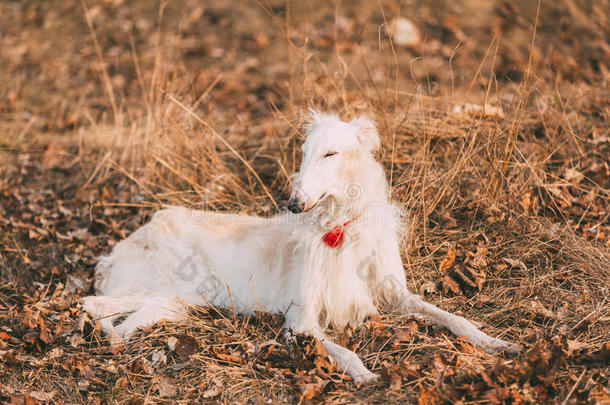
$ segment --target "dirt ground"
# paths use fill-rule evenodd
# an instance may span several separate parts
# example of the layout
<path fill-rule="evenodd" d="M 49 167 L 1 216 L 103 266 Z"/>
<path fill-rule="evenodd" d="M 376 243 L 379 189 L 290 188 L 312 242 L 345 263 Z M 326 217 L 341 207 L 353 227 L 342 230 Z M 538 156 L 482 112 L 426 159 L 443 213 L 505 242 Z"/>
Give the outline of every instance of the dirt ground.
<path fill-rule="evenodd" d="M 309 403 L 610 404 L 610 28 L 608 0 L 512 1 L 283 1 L 105 0 L 100 2 L 7 0 L 0 3 L 0 401 L 10 403 Z M 170 204 L 268 216 L 285 208 L 293 174 L 298 166 L 303 123 L 310 107 L 336 112 L 348 120 L 363 113 L 375 119 L 384 145 L 380 156 L 392 188 L 392 199 L 410 214 L 401 249 L 408 287 L 432 303 L 473 320 L 488 333 L 521 344 L 520 355 L 488 355 L 461 338 L 419 319 L 389 313 L 331 334 L 337 342 L 356 351 L 368 367 L 383 376 L 380 382 L 359 387 L 334 367 L 319 342 L 302 335 L 288 347 L 282 336 L 283 317 L 264 313 L 248 316 L 213 308 L 193 308 L 188 321 L 150 326 L 125 343 L 110 343 L 80 308 L 79 298 L 93 293 L 92 282 L 96 259 L 145 222 L 155 210 Z M 239 156 L 250 164 L 262 181 L 245 167 Z"/>

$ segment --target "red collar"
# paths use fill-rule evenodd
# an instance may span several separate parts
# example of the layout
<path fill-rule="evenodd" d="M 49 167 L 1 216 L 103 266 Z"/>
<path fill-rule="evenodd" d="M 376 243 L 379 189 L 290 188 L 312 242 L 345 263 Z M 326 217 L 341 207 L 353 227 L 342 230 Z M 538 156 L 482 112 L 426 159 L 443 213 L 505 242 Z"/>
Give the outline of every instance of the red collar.
<path fill-rule="evenodd" d="M 335 248 L 339 246 L 343 240 L 344 234 L 343 228 L 348 225 L 355 221 L 361 215 L 359 214 L 351 220 L 349 220 L 342 225 L 338 225 L 333 228 L 329 231 L 323 235 L 322 240 L 323 241 L 332 248 Z"/>

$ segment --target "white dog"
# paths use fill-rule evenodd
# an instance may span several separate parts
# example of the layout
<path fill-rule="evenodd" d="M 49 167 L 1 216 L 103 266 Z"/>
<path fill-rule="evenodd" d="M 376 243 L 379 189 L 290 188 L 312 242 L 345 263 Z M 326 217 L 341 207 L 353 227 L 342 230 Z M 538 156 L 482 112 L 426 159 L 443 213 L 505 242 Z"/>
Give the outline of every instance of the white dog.
<path fill-rule="evenodd" d="M 287 331 L 313 335 L 321 341 L 338 366 L 358 382 L 374 380 L 377 376 L 367 369 L 355 353 L 330 341 L 323 332 L 327 326 L 358 325 L 366 316 L 377 313 L 377 307 L 399 308 L 404 313 L 425 317 L 491 352 L 503 350 L 518 351 L 517 345 L 488 336 L 464 318 L 451 314 L 425 302 L 407 290 L 399 249 L 400 217 L 398 209 L 388 202 L 388 186 L 382 167 L 372 156 L 380 144 L 373 122 L 362 117 L 345 123 L 336 116 L 314 112 L 307 128 L 302 163 L 289 200 L 289 212 L 270 218 L 264 218 L 196 211 L 180 207 L 171 208 L 156 213 L 152 221 L 115 246 L 110 256 L 102 257 L 96 269 L 96 290 L 99 296 L 84 298 L 84 309 L 99 320 L 103 331 L 124 336 L 141 326 L 152 324 L 162 319 L 177 320 L 183 316 L 184 303 L 231 308 L 242 313 L 258 310 L 285 314 Z"/>

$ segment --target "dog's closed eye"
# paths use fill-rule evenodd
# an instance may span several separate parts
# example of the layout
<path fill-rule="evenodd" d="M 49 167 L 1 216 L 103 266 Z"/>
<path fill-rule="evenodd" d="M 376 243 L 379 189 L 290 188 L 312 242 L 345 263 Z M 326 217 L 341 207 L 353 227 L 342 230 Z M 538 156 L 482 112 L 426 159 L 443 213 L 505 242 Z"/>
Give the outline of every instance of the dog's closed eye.
<path fill-rule="evenodd" d="M 330 157 L 338 154 L 338 152 L 334 151 L 331 151 L 327 152 L 324 156 L 324 158 Z"/>

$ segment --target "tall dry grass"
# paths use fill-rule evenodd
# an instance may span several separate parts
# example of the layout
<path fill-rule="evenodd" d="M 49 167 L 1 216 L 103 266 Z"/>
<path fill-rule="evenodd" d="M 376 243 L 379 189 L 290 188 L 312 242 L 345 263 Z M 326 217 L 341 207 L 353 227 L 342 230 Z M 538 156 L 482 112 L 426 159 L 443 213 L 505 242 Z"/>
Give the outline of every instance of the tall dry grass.
<path fill-rule="evenodd" d="M 451 59 L 445 65 L 428 67 L 428 58 L 412 58 L 405 67 L 390 34 L 379 27 L 379 50 L 357 46 L 357 56 L 346 57 L 336 45 L 334 50 L 320 54 L 307 44 L 307 28 L 298 28 L 294 21 L 277 17 L 268 3 L 258 4 L 284 38 L 275 61 L 283 69 L 277 86 L 281 107 L 271 98 L 261 114 L 235 114 L 234 99 L 225 108 L 220 100 L 240 96 L 239 84 L 248 79 L 249 59 L 242 68 L 208 77 L 199 95 L 189 90 L 198 78 L 172 50 L 180 39 L 161 30 L 164 8 L 158 9 L 159 28 L 145 68 L 135 47 L 130 50 L 142 97 L 138 99 L 115 98 L 108 72 L 101 71 L 100 80 L 108 92 L 113 114 L 111 121 L 93 125 L 85 131 L 83 145 L 101 156 L 91 182 L 117 171 L 134 182 L 141 191 L 140 201 L 159 207 L 172 204 L 261 215 L 276 214 L 285 204 L 291 185 L 291 175 L 298 168 L 303 119 L 310 107 L 333 111 L 347 119 L 363 113 L 377 120 L 384 150 L 380 157 L 391 183 L 393 200 L 409 209 L 411 220 L 402 253 L 415 290 L 438 271 L 438 259 L 456 239 L 487 232 L 511 235 L 495 246 L 497 256 L 508 254 L 534 266 L 523 273 L 512 272 L 509 284 L 528 282 L 532 271 L 552 272 L 558 269 L 584 266 L 579 288 L 590 288 L 592 300 L 603 300 L 604 283 L 610 272 L 607 243 L 587 244 L 574 234 L 574 219 L 555 207 L 565 206 L 565 187 L 573 187 L 583 193 L 593 193 L 591 204 L 609 198 L 608 189 L 593 182 L 574 184 L 564 174 L 575 162 L 592 156 L 586 137 L 596 126 L 574 112 L 590 109 L 608 92 L 584 83 L 553 83 L 538 55 L 536 35 L 539 18 L 537 8 L 529 41 L 529 55 L 519 82 L 500 81 L 493 75 L 501 39 L 493 38 L 479 60 L 473 60 L 470 78 L 455 82 Z M 427 70 L 450 72 L 451 82 L 434 82 Z M 560 264 L 538 263 L 537 255 L 550 251 Z M 380 4 L 376 6 L 384 25 L 389 26 L 390 12 Z M 335 10 L 334 35 L 338 43 L 338 15 L 343 12 L 338 4 Z M 97 44 L 96 28 L 87 16 L 92 41 Z M 400 76 L 405 71 L 411 71 L 412 82 Z M 103 50 L 96 45 L 101 65 L 104 61 Z M 414 77 L 416 69 L 425 73 L 419 80 Z M 599 109 L 607 123 L 608 109 Z"/>
<path fill-rule="evenodd" d="M 605 21 L 602 3 L 460 2 L 360 2 L 356 4 L 264 1 L 253 3 L 222 1 L 204 4 L 188 1 L 154 4 L 147 2 L 81 3 L 78 13 L 58 2 L 55 24 L 87 39 L 81 49 L 72 49 L 58 28 L 53 46 L 8 49 L 13 81 L 0 82 L 0 103 L 7 92 L 10 108 L 0 104 L 0 125 L 10 149 L 43 136 L 78 153 L 73 161 L 86 171 L 85 186 L 114 187 L 129 199 L 115 203 L 112 192 L 91 207 L 91 218 L 105 219 L 107 207 L 128 205 L 153 210 L 173 203 L 204 209 L 272 216 L 283 208 L 299 163 L 303 120 L 309 108 L 333 111 L 346 119 L 365 113 L 376 120 L 384 149 L 378 159 L 384 164 L 394 200 L 408 210 L 411 218 L 401 248 L 409 288 L 437 305 L 481 323 L 490 334 L 521 343 L 526 348 L 559 334 L 588 347 L 598 348 L 608 337 L 609 224 L 608 219 L 609 182 L 607 128 L 610 115 L 607 73 L 603 67 Z M 296 355 L 283 345 L 275 345 L 278 355 L 268 364 L 246 352 L 249 342 L 258 345 L 279 339 L 282 317 L 240 317 L 230 311 L 198 308 L 186 324 L 156 326 L 141 334 L 112 359 L 123 369 L 142 374 L 133 364 L 145 364 L 159 349 L 165 354 L 167 338 L 189 332 L 205 343 L 182 370 L 165 368 L 186 398 L 246 401 L 263 391 L 266 398 L 295 400 L 293 380 L 279 378 L 275 370 Z M 405 360 L 426 368 L 438 353 L 461 355 L 460 378 L 469 384 L 480 369 L 494 370 L 501 358 L 455 349 L 462 343 L 421 323 L 409 343 L 396 348 L 357 329 L 334 335 L 343 344 L 353 344 L 369 367 L 385 371 Z M 343 385 L 326 399 L 384 403 L 410 400 L 425 387 L 435 387 L 431 371 L 390 391 L 376 386 L 350 391 Z M 160 399 L 158 373 L 145 371 L 150 377 L 122 387 L 113 372 L 108 400 Z M 428 36 L 415 50 L 394 44 L 386 29 L 397 15 L 410 16 Z M 16 46 L 37 32 L 43 45 L 54 11 L 34 12 L 34 23 L 22 22 L 24 35 L 13 35 Z M 94 362 L 105 364 L 108 358 L 102 341 L 65 350 L 83 351 Z M 215 348 L 226 345 L 248 359 L 246 365 L 220 364 Z M 393 337 L 413 320 L 391 314 L 381 318 Z M 556 380 L 561 399 L 577 386 L 563 368 Z M 129 232 L 136 221 L 112 222 L 114 240 Z M 58 76 L 44 93 L 36 76 Z M 582 46 L 570 36 L 591 41 Z M 44 19 L 41 33 L 35 18 Z M 294 370 L 304 374 L 312 365 Z"/>

